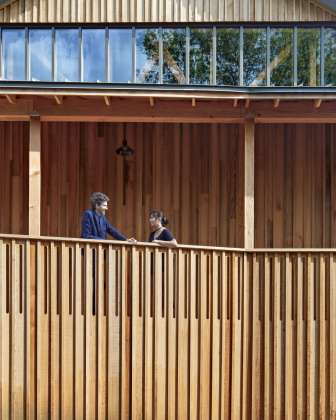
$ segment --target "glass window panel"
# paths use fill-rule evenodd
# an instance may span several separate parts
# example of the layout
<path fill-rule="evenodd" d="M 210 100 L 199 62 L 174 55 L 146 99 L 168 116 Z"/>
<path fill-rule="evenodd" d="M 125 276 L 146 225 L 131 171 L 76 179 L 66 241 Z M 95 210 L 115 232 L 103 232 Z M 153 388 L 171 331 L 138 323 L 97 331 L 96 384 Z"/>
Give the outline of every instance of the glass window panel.
<path fill-rule="evenodd" d="M 132 29 L 109 29 L 110 51 L 110 78 L 112 82 L 117 83 L 128 83 L 132 82 Z"/>
<path fill-rule="evenodd" d="M 267 48 L 266 43 L 266 29 L 244 29 L 244 57 L 243 61 L 244 69 L 244 85 L 249 86 L 264 86 L 266 83 L 266 52 Z"/>
<path fill-rule="evenodd" d="M 159 83 L 159 34 L 158 29 L 137 29 L 136 32 L 136 81 L 139 83 Z"/>
<path fill-rule="evenodd" d="M 325 54 L 325 86 L 336 86 L 336 29 L 326 28 L 325 31 L 324 54 Z"/>
<path fill-rule="evenodd" d="M 173 84 L 185 84 L 186 82 L 185 72 L 186 46 L 186 29 L 163 29 L 163 82 Z"/>
<path fill-rule="evenodd" d="M 25 57 L 25 29 L 4 29 L 2 32 L 2 45 L 3 49 L 4 71 L 3 75 L 5 80 L 25 80 L 25 66 L 26 62 Z"/>
<path fill-rule="evenodd" d="M 29 43 L 30 75 L 30 79 L 34 81 L 52 81 L 52 31 L 49 29 L 30 29 L 29 32 Z"/>
<path fill-rule="evenodd" d="M 293 86 L 293 29 L 273 28 L 270 33 L 271 38 L 270 39 L 270 70 L 271 86 Z"/>
<path fill-rule="evenodd" d="M 318 86 L 320 83 L 320 29 L 302 29 L 298 29 L 298 86 Z"/>
<path fill-rule="evenodd" d="M 211 69 L 212 61 L 212 29 L 191 29 L 190 40 L 190 83 L 193 84 L 207 85 L 212 83 L 212 73 Z"/>
<path fill-rule="evenodd" d="M 217 29 L 217 46 L 216 51 L 217 55 L 216 72 L 217 85 L 230 85 L 232 86 L 239 85 L 239 67 L 240 51 L 239 44 L 240 36 L 239 29 Z"/>
<path fill-rule="evenodd" d="M 80 60 L 79 37 L 79 29 L 56 29 L 55 38 L 56 57 L 55 68 L 55 81 L 72 82 L 80 81 L 79 66 Z"/>
<path fill-rule="evenodd" d="M 105 71 L 106 67 L 105 58 L 105 29 L 84 29 L 82 32 L 83 58 L 83 81 L 88 82 L 101 82 L 105 81 Z"/>

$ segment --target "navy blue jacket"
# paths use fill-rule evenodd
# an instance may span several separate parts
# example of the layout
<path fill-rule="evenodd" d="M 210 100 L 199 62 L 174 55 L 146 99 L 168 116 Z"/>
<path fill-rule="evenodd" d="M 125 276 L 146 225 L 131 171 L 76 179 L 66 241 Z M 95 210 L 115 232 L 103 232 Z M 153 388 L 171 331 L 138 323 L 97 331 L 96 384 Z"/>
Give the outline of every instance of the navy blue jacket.
<path fill-rule="evenodd" d="M 125 241 L 128 239 L 109 223 L 106 217 L 102 215 L 98 215 L 94 210 L 88 210 L 83 213 L 81 224 L 81 238 L 92 239 L 103 240 L 107 239 L 107 234 L 111 235 L 114 239 L 119 240 Z"/>

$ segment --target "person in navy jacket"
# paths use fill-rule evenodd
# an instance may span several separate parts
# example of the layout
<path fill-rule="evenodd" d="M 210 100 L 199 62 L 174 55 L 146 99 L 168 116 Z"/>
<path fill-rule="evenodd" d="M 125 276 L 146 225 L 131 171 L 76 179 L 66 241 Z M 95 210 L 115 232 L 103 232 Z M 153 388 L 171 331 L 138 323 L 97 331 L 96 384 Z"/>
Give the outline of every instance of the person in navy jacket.
<path fill-rule="evenodd" d="M 96 192 L 91 195 L 90 199 L 91 203 L 91 210 L 87 210 L 83 213 L 82 217 L 81 226 L 81 237 L 87 239 L 106 240 L 108 234 L 117 240 L 123 241 L 136 242 L 135 238 L 129 238 L 129 239 L 110 224 L 105 216 L 105 214 L 108 208 L 108 204 L 109 198 L 104 194 L 100 192 Z"/>

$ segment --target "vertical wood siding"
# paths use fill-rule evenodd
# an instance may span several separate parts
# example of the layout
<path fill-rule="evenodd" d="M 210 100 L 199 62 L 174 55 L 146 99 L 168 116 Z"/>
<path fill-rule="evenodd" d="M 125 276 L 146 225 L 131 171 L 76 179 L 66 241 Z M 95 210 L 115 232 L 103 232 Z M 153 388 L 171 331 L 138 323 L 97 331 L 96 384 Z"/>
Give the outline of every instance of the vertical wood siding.
<path fill-rule="evenodd" d="M 335 164 L 336 160 L 335 125 L 304 124 L 294 125 L 257 125 L 255 149 L 255 247 L 336 247 L 336 179 Z"/>
<path fill-rule="evenodd" d="M 71 241 L 11 239 L 0 237 L 0 331 L 1 381 L 0 408 L 1 418 L 128 419 L 184 419 L 188 418 L 217 419 L 335 419 L 336 405 L 335 388 L 336 366 L 336 257 L 334 252 L 311 251 L 289 252 L 251 252 L 185 248 L 171 250 L 138 246 L 81 243 Z"/>
<path fill-rule="evenodd" d="M 78 237 L 80 233 L 80 215 L 89 205 L 89 197 L 93 191 L 103 191 L 111 198 L 109 216 L 112 223 L 127 235 L 146 241 L 149 235 L 148 215 L 150 210 L 157 209 L 164 211 L 179 242 L 195 244 L 222 244 L 228 246 L 238 246 L 243 244 L 243 220 L 244 216 L 243 199 L 243 130 L 239 125 L 205 124 L 156 124 L 142 123 L 126 124 L 126 136 L 128 143 L 136 152 L 124 166 L 123 158 L 114 152 L 122 143 L 124 136 L 122 123 L 42 123 L 42 234 L 52 236 Z"/>
<path fill-rule="evenodd" d="M 29 135 L 29 127 L 28 123 L 18 122 L 0 122 L 0 203 L 1 207 L 0 214 L 0 232 L 5 233 L 12 233 L 23 234 L 27 233 L 28 225 L 27 213 L 28 207 L 28 157 Z"/>
<path fill-rule="evenodd" d="M 308 0 L 145 0 L 141 1 L 137 0 L 17 0 L 0 10 L 0 22 L 39 22 L 43 23 L 52 22 L 63 23 L 72 22 L 76 23 L 93 22 L 175 22 L 207 22 L 217 21 L 221 22 L 244 21 L 325 21 L 335 20 L 336 14 L 314 1 Z"/>

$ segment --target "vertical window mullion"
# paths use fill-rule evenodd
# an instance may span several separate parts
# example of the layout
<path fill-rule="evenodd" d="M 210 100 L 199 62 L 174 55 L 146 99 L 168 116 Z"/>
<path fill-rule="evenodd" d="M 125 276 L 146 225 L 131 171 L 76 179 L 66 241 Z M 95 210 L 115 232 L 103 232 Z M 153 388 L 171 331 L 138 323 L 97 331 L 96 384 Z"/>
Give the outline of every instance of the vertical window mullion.
<path fill-rule="evenodd" d="M 163 82 L 163 29 L 161 26 L 158 31 L 159 41 L 159 84 L 162 84 Z"/>
<path fill-rule="evenodd" d="M 52 44 L 51 48 L 52 52 L 52 80 L 55 81 L 56 77 L 56 54 L 55 37 L 56 39 L 55 31 L 55 27 L 52 27 L 52 41 L 51 39 Z"/>
<path fill-rule="evenodd" d="M 267 26 L 266 33 L 266 43 L 267 47 L 266 52 L 266 85 L 269 86 L 271 85 L 271 81 L 270 83 L 271 77 L 271 64 L 270 60 L 271 56 L 271 33 L 270 28 L 271 27 Z"/>
<path fill-rule="evenodd" d="M 187 27 L 186 30 L 186 84 L 190 84 L 190 27 Z"/>
<path fill-rule="evenodd" d="M 80 51 L 79 56 L 79 74 L 80 82 L 83 82 L 84 75 L 83 66 L 83 44 L 82 29 L 80 26 L 79 31 L 79 47 Z"/>
<path fill-rule="evenodd" d="M 136 83 L 136 34 L 135 27 L 132 27 L 132 82 L 135 83 Z"/>
<path fill-rule="evenodd" d="M 217 84 L 216 63 L 217 45 L 217 39 L 216 26 L 213 26 L 212 43 L 213 44 L 212 49 L 212 84 L 215 85 Z"/>
<path fill-rule="evenodd" d="M 240 59 L 239 70 L 239 85 L 242 86 L 244 85 L 244 70 L 243 66 L 244 60 L 244 30 L 243 26 L 240 26 L 240 39 L 239 44 L 240 52 L 240 56 L 239 61 Z"/>
<path fill-rule="evenodd" d="M 321 27 L 320 40 L 320 83 L 322 87 L 325 86 L 325 27 L 323 26 Z"/>
<path fill-rule="evenodd" d="M 298 45 L 297 30 L 297 26 L 294 27 L 293 36 L 293 82 L 294 86 L 297 86 L 298 82 L 298 72 L 297 74 L 298 68 Z"/>
<path fill-rule="evenodd" d="M 110 81 L 109 73 L 110 75 L 109 67 L 110 69 L 109 62 L 109 36 L 108 27 L 106 27 L 105 30 L 105 82 L 110 82 Z"/>
<path fill-rule="evenodd" d="M 29 32 L 27 26 L 25 29 L 25 80 L 31 80 L 31 74 L 30 57 L 30 53 L 29 36 Z"/>

